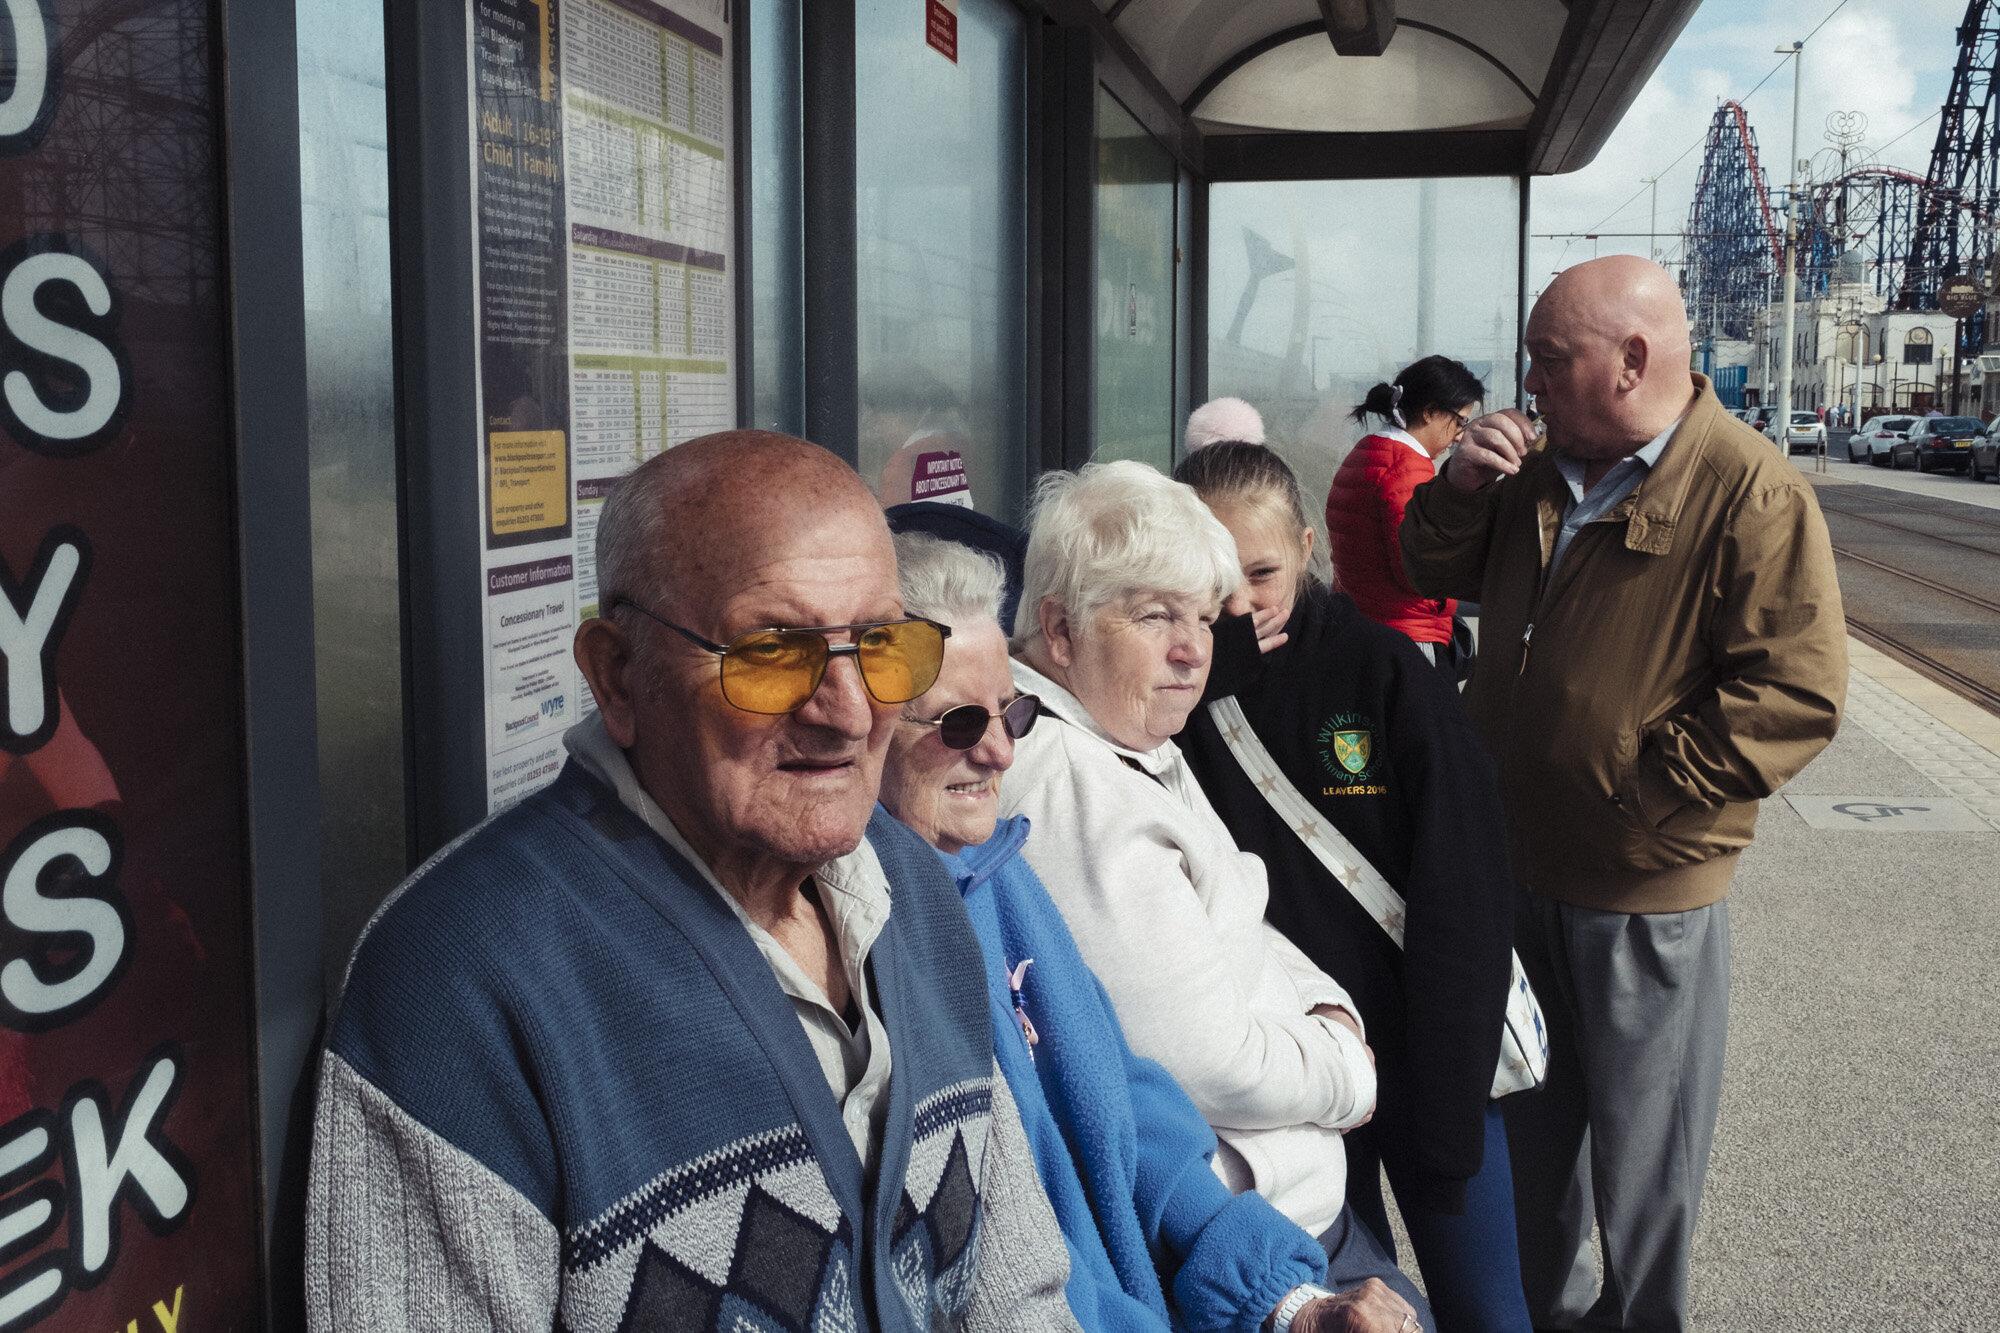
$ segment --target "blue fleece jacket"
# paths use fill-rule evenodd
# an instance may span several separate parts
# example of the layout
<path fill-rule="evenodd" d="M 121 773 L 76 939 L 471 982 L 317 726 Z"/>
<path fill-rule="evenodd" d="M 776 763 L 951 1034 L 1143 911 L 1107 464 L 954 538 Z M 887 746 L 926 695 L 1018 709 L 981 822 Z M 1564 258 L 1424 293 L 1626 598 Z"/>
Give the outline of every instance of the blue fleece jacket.
<path fill-rule="evenodd" d="M 1293 1286 L 1325 1280 L 1326 1257 L 1318 1242 L 1253 1192 L 1233 1197 L 1209 1167 L 1216 1138 L 1186 1094 L 1163 1068 L 1129 1050 L 1111 1002 L 1083 959 L 1056 906 L 1020 852 L 1030 830 L 1027 818 L 1002 820 L 989 840 L 955 855 L 939 853 L 956 879 L 984 954 L 995 1048 L 1069 1250 L 1072 1271 L 1066 1290 L 1073 1313 L 1088 1333 L 1160 1333 L 1166 1329 L 1253 1333 Z M 1008 971 L 1027 958 L 1023 1004 L 1040 1041 L 1031 1051 L 1013 1005 Z M 1162 1273 L 1171 1283 L 1173 1312 L 1163 1292 Z"/>

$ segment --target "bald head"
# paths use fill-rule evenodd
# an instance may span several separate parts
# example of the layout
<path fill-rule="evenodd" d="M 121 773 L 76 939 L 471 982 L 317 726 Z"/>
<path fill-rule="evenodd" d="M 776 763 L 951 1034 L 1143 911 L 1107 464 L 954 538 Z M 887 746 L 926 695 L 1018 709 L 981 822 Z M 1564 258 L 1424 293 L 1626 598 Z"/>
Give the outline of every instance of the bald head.
<path fill-rule="evenodd" d="M 1557 275 L 1537 302 L 1531 324 L 1544 315 L 1577 332 L 1589 332 L 1614 343 L 1635 335 L 1647 338 L 1655 351 L 1666 356 L 1681 352 L 1679 370 L 1686 372 L 1686 353 L 1690 346 L 1684 302 L 1675 281 L 1661 265 L 1637 256 L 1619 255 L 1605 257 L 1574 266 Z"/>
<path fill-rule="evenodd" d="M 883 548 L 891 551 L 889 532 L 873 497 L 853 469 L 829 451 L 796 437 L 768 431 L 742 430 L 705 435 L 659 454 L 626 476 L 607 503 L 596 534 L 601 606 L 618 594 L 693 614 L 686 604 L 709 592 L 727 593 L 776 532 L 796 533 L 824 523 L 855 524 L 878 534 Z"/>
<path fill-rule="evenodd" d="M 903 614 L 892 541 L 882 513 L 855 472 L 835 456 L 802 440 L 769 432 L 741 431 L 705 436 L 671 449 L 634 470 L 608 498 L 598 529 L 601 615 L 580 624 L 574 649 L 609 739 L 625 752 L 635 776 L 720 881 L 746 903 L 769 893 L 789 904 L 804 873 L 858 845 L 878 795 L 881 765 L 901 704 L 876 699 L 852 650 L 856 626 L 897 621 Z M 756 692 L 732 700 L 716 646 L 773 626 L 826 630 L 830 651 L 804 700 L 787 712 L 755 709 Z M 760 678 L 761 658 L 736 657 L 745 678 Z"/>
<path fill-rule="evenodd" d="M 1694 393 L 1689 364 L 1690 345 L 1684 304 L 1677 286 L 1663 267 L 1635 255 L 1603 257 L 1565 270 L 1543 292 L 1530 316 L 1524 337 L 1532 362 L 1526 386 L 1547 418 L 1551 439 L 1558 447 L 1583 457 L 1621 457 L 1647 442 L 1683 415 Z"/>

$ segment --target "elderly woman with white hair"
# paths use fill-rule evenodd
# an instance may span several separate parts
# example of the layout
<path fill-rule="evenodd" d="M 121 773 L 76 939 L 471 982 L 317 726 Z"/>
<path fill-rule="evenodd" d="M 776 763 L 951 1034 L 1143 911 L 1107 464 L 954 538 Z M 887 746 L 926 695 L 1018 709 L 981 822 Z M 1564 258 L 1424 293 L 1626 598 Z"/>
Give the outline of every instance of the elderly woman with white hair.
<path fill-rule="evenodd" d="M 1067 1296 L 1080 1325 L 1093 1333 L 1249 1332 L 1284 1310 L 1295 1292 L 1315 1297 L 1327 1271 L 1327 1258 L 1314 1238 L 1254 1193 L 1233 1194 L 1208 1167 L 1218 1140 L 1188 1096 L 1157 1063 L 1132 1053 L 1109 1001 L 1040 880 L 1021 854 L 1031 835 L 1026 817 L 997 818 L 1002 778 L 1038 721 L 1039 701 L 1014 685 L 997 613 L 1003 592 L 1000 564 L 987 554 L 925 534 L 905 533 L 895 539 L 904 610 L 952 627 L 941 670 L 931 690 L 908 706 L 889 746 L 881 791 L 882 805 L 936 848 L 957 882 L 984 956 L 996 1059 L 1012 1092 L 1071 1259 Z M 1409 1329 L 1418 1324 L 1414 1309 L 1378 1280 L 1364 1280 L 1330 1296 L 1295 1302 L 1294 1331 Z"/>
<path fill-rule="evenodd" d="M 1210 663 L 1212 624 L 1241 577 L 1234 539 L 1191 489 L 1135 462 L 1113 462 L 1043 477 L 1037 497 L 1013 642 L 1015 685 L 1041 699 L 1042 722 L 1022 743 L 999 805 L 1004 814 L 1029 816 L 1035 830 L 1025 852 L 1113 1004 L 1133 1051 L 1162 1064 L 1179 1082 L 1219 1139 L 1212 1170 L 1236 1194 L 1253 1189 L 1320 1241 L 1335 1285 L 1377 1277 L 1421 1310 L 1421 1297 L 1345 1204 L 1344 1131 L 1369 1119 L 1376 1091 L 1372 1058 L 1348 993 L 1263 919 L 1269 890 L 1262 861 L 1236 847 L 1173 742 L 1202 695 Z"/>

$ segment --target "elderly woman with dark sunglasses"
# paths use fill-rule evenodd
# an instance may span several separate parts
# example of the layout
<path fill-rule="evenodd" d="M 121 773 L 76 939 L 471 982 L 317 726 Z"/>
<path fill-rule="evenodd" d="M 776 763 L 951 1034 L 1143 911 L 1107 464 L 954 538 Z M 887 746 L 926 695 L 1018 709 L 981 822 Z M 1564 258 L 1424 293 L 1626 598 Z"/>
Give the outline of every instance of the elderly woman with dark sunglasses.
<path fill-rule="evenodd" d="M 960 888 L 984 955 L 994 1045 L 1070 1254 L 1069 1303 L 1081 1326 L 1092 1333 L 1253 1330 L 1282 1312 L 1292 1332 L 1415 1329 L 1408 1307 L 1377 1282 L 1329 1297 L 1321 1291 L 1328 1264 L 1320 1244 L 1256 1193 L 1233 1194 L 1209 1167 L 1217 1139 L 1190 1098 L 1161 1066 L 1131 1052 L 1109 998 L 1085 962 L 1060 912 L 1022 854 L 1031 832 L 1026 817 L 997 818 L 1001 779 L 1040 714 L 1039 699 L 1016 692 L 997 615 L 1003 591 L 999 562 L 965 546 L 910 532 L 897 537 L 899 578 L 907 611 L 952 627 L 937 684 L 908 708 L 891 742 L 881 791 L 884 805 L 938 849 Z"/>

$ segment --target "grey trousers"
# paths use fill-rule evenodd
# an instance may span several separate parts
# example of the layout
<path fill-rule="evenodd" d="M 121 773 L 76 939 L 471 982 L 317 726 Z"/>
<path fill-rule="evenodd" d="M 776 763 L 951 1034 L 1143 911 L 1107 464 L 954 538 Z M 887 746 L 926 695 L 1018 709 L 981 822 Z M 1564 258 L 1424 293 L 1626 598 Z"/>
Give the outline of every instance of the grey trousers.
<path fill-rule="evenodd" d="M 1524 1290 L 1537 1329 L 1680 1331 L 1686 1329 L 1689 1252 L 1718 1109 L 1727 1025 L 1730 950 L 1727 901 L 1681 913 L 1632 915 L 1584 909 L 1523 892 L 1515 943 L 1548 1022 L 1551 1061 L 1545 1089 L 1504 1099 L 1513 1177 Z M 1594 1219 L 1605 1266 L 1601 1292 L 1588 1248 Z"/>

